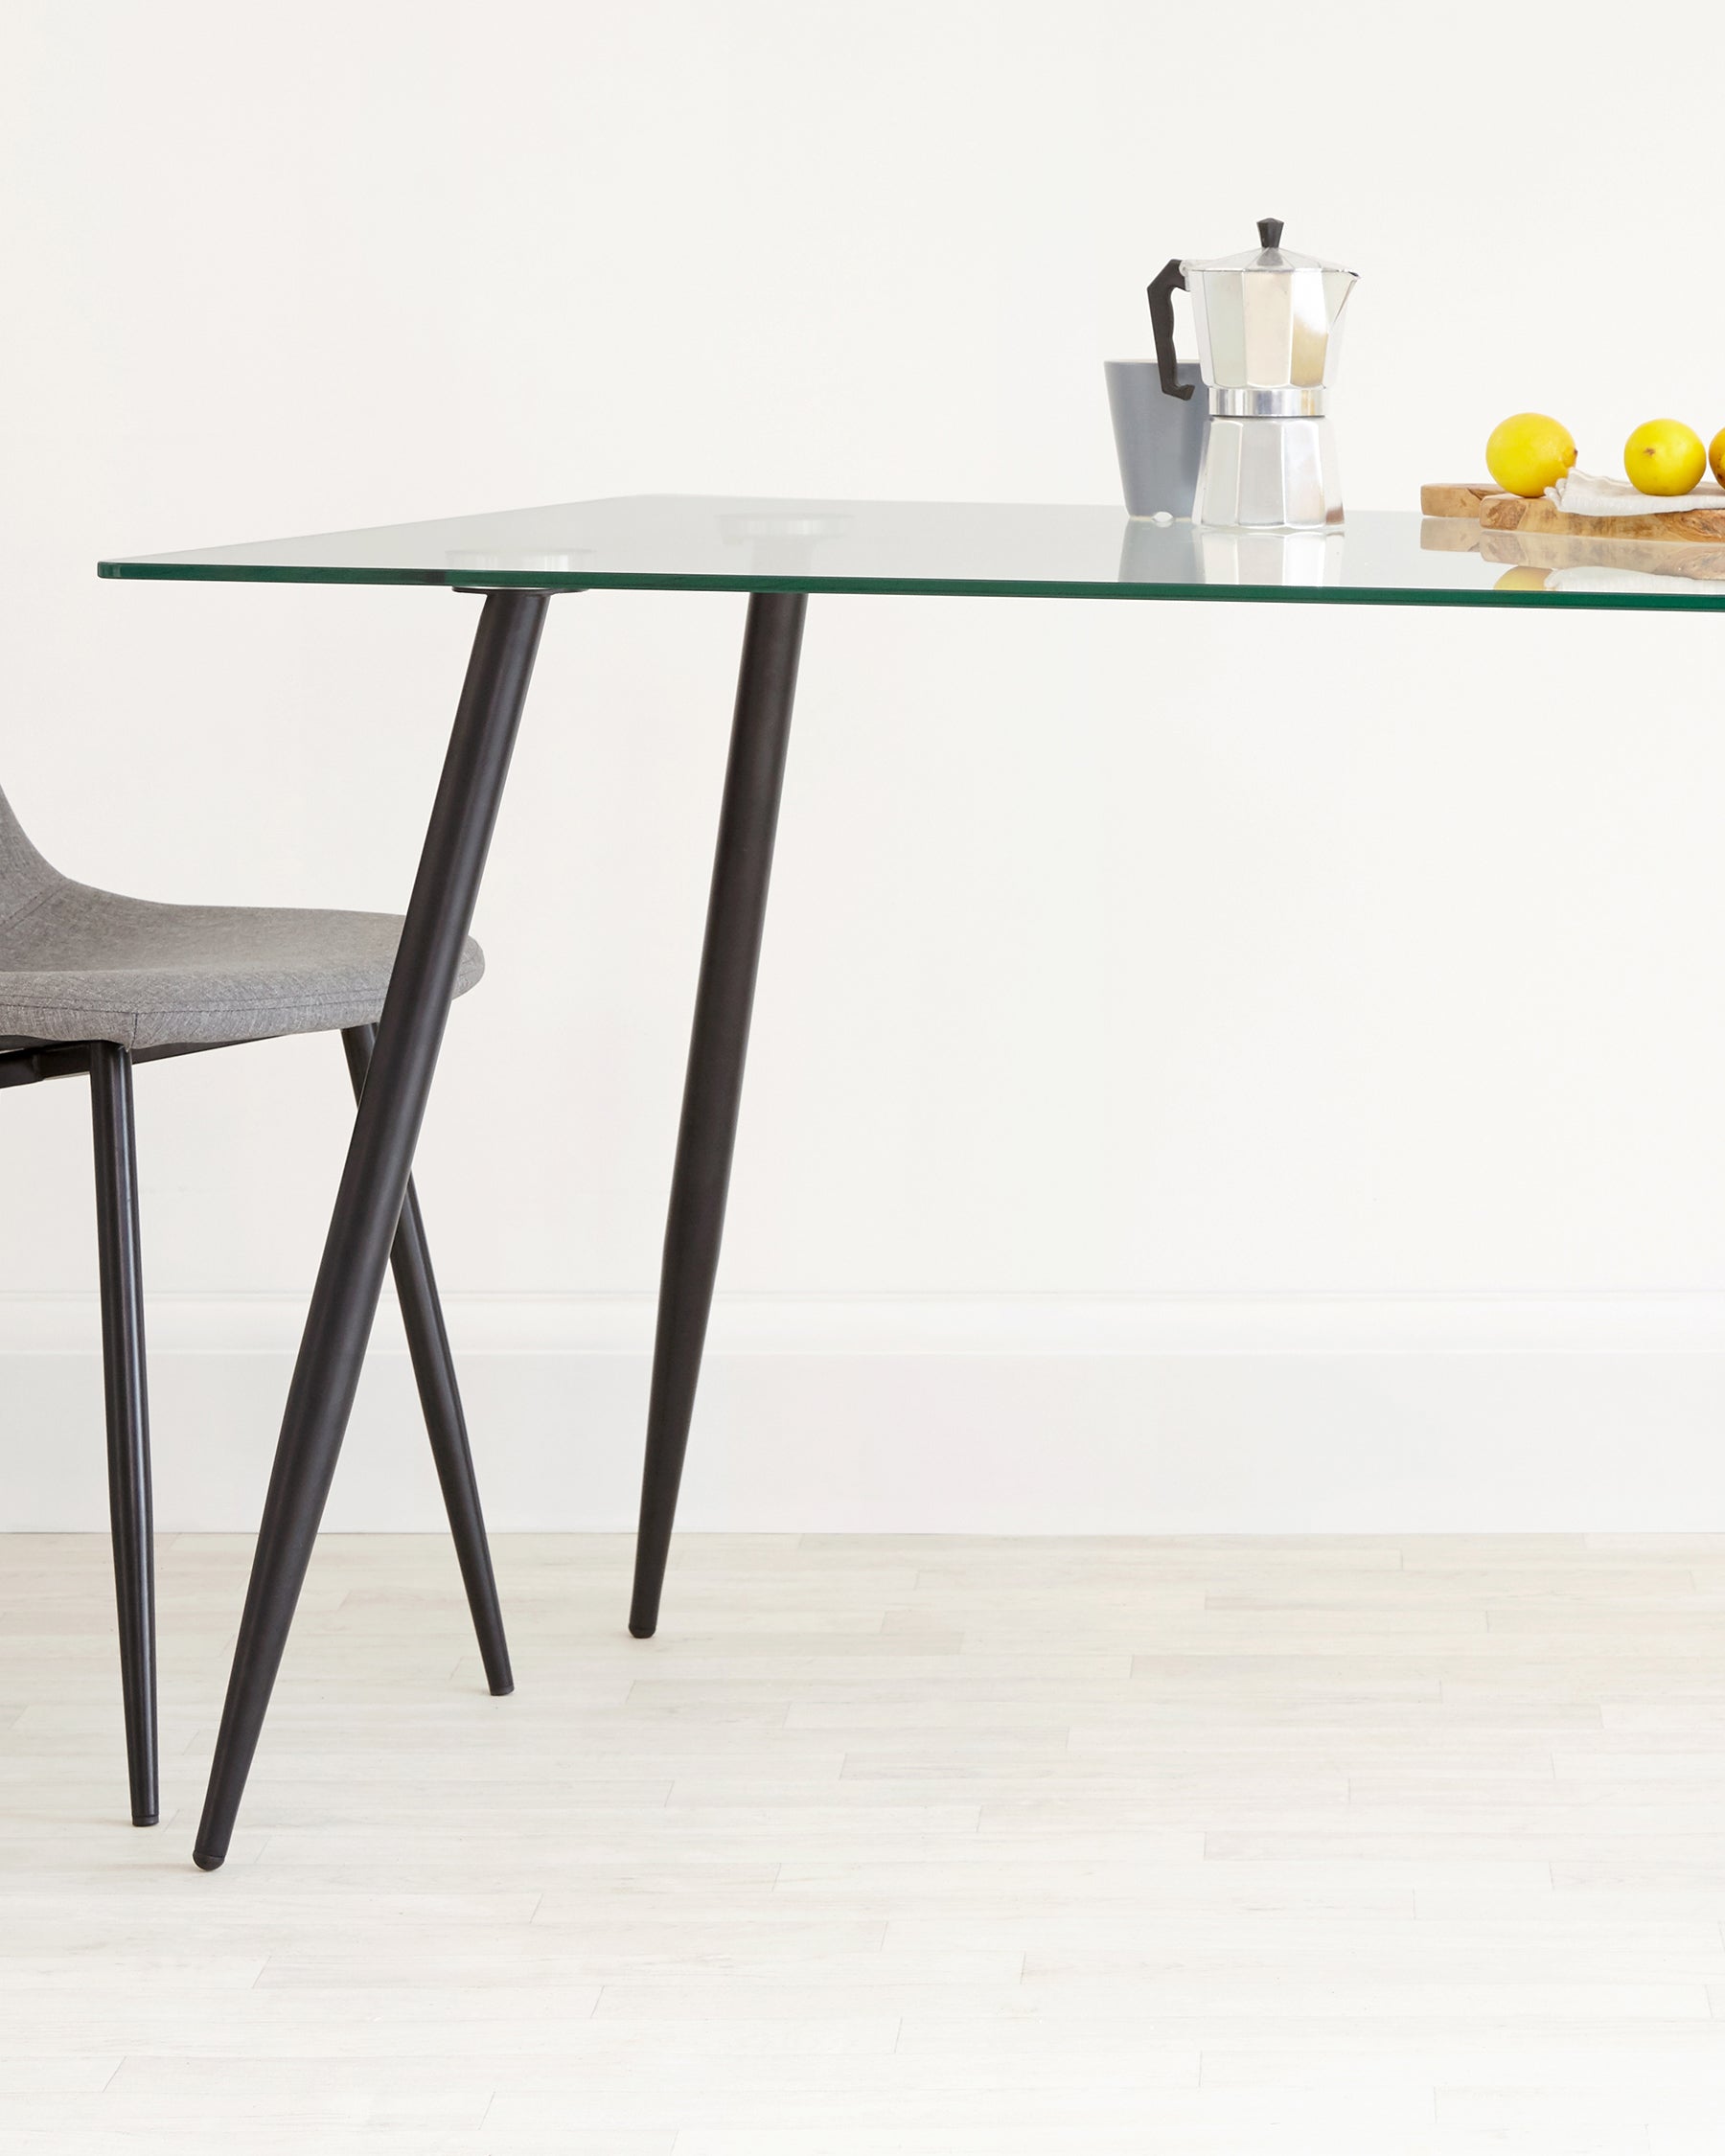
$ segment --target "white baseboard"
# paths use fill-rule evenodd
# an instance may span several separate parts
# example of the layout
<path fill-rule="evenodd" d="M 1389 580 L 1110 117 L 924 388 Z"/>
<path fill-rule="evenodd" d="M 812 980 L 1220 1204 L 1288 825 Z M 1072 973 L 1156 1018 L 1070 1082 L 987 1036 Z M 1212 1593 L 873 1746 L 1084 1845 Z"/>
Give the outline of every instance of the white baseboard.
<path fill-rule="evenodd" d="M 1009 1532 L 1404 1532 L 1725 1528 L 1725 1295 L 720 1296 L 682 1503 L 685 1525 L 754 1530 Z M 492 1524 L 498 1529 L 623 1528 L 632 1522 L 653 1319 L 648 1296 L 450 1296 L 447 1305 Z M 254 1527 L 304 1307 L 299 1296 L 161 1295 L 150 1309 L 158 1518 L 165 1530 Z M 78 1529 L 104 1524 L 100 1365 L 93 1297 L 0 1295 L 0 1527 Z M 439 1511 L 397 1319 L 383 1313 L 329 1516 L 332 1527 L 431 1528 Z"/>

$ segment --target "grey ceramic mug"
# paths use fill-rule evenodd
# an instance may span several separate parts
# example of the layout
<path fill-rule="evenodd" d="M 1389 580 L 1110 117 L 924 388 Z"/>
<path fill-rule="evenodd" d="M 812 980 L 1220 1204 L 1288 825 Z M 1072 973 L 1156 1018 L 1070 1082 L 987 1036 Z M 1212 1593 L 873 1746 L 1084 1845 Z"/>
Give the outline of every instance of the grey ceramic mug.
<path fill-rule="evenodd" d="M 1169 396 L 1162 390 L 1157 360 L 1105 360 L 1105 374 L 1126 507 L 1130 517 L 1146 517 L 1162 511 L 1178 517 L 1191 517 L 1208 416 L 1208 401 L 1198 364 L 1183 363 L 1176 370 L 1181 385 L 1192 384 L 1193 394 L 1185 399 Z"/>

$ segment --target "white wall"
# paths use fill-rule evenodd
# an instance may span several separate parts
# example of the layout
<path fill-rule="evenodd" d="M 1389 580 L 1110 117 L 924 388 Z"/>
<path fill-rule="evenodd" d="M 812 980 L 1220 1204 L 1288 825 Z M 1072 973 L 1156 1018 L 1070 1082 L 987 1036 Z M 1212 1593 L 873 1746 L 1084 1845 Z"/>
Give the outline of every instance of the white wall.
<path fill-rule="evenodd" d="M 44 849 L 69 872 L 155 896 L 396 906 L 405 894 L 475 605 L 439 592 L 99 585 L 96 556 L 637 490 L 1070 500 L 1116 498 L 1100 358 L 1149 349 L 1141 287 L 1168 254 L 1244 245 L 1257 215 L 1362 271 L 1338 401 L 1348 499 L 1409 508 L 1421 479 L 1474 474 L 1491 423 L 1530 403 L 1562 414 L 1598 468 L 1644 416 L 1725 425 L 1725 281 L 1717 272 L 1717 7 L 1667 5 L 1651 33 L 1694 92 L 1683 117 L 1622 91 L 1636 31 L 1618 10 L 1159 4 L 612 0 L 11 3 L 0 15 L 2 780 Z M 831 599 L 812 608 L 711 1369 L 685 1516 L 694 1525 L 1064 1527 L 1725 1525 L 1725 630 L 1714 620 Z M 597 594 L 556 603 L 479 922 L 493 971 L 452 1023 L 421 1177 L 498 1525 L 620 1523 L 631 1515 L 654 1281 L 743 602 L 734 598 Z M 145 1071 L 139 1081 L 164 1523 L 252 1523 L 348 1114 L 339 1054 L 314 1040 Z M 85 1106 L 70 1085 L 0 1098 L 0 1525 L 93 1525 L 102 1505 Z M 411 1525 L 431 1502 L 402 1363 L 383 1356 L 363 1394 L 334 1518 Z M 1571 150 L 1565 128 L 1603 110 L 1617 151 Z"/>

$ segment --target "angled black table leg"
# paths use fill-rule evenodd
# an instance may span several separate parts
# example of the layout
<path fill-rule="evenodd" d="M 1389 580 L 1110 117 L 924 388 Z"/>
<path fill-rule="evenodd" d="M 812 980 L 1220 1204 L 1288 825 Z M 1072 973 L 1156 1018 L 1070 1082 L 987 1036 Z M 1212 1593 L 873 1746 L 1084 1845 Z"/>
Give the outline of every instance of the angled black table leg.
<path fill-rule="evenodd" d="M 513 1692 L 513 1677 L 463 1407 L 415 1185 L 410 1177 L 391 1256 L 401 1311 L 435 1464 L 488 1684 L 494 1696 Z M 361 1098 L 375 1046 L 375 1028 L 365 1025 L 345 1029 L 342 1038 L 356 1102 Z"/>
<path fill-rule="evenodd" d="M 87 1050 L 92 1112 L 111 1532 L 121 1654 L 123 1697 L 132 1823 L 151 1826 L 158 1819 L 158 1757 L 151 1486 L 131 1056 L 119 1044 L 93 1041 Z"/>
<path fill-rule="evenodd" d="M 484 604 L 292 1380 L 260 1532 L 194 1859 L 205 1870 L 222 1864 L 345 1433 L 393 1240 L 404 1204 L 414 1153 L 548 602 L 543 592 L 494 591 Z"/>
<path fill-rule="evenodd" d="M 806 607 L 804 593 L 756 593 L 749 600 L 664 1245 L 630 1631 L 639 1639 L 655 1632 L 717 1271 Z"/>

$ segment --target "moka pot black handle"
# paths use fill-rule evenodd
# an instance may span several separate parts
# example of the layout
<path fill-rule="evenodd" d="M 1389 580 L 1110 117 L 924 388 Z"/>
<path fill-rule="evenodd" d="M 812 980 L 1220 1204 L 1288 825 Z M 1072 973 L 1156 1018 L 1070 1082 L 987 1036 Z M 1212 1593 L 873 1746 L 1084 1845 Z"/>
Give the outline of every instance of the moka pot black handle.
<path fill-rule="evenodd" d="M 1186 288 L 1183 267 L 1179 257 L 1168 262 L 1147 287 L 1148 299 L 1161 387 L 1164 394 L 1188 401 L 1193 394 L 1194 384 L 1178 382 L 1174 337 L 1173 290 Z"/>

